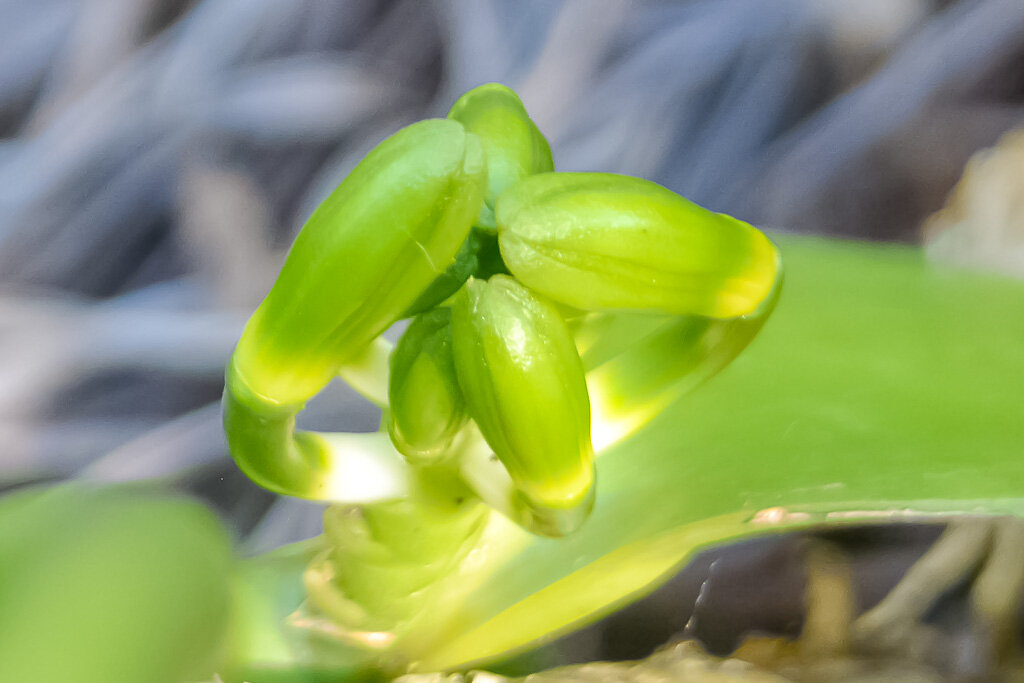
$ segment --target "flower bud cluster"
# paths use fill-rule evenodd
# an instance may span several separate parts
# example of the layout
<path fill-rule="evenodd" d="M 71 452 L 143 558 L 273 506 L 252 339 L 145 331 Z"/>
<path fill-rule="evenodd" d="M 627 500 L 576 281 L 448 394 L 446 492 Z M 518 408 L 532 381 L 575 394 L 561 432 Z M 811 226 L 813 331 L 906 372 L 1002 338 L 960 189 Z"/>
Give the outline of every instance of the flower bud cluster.
<path fill-rule="evenodd" d="M 590 401 L 584 367 L 563 312 L 636 311 L 725 319 L 743 317 L 758 309 L 776 285 L 779 266 L 775 248 L 763 234 L 744 222 L 705 210 L 652 181 L 604 173 L 555 173 L 549 146 L 513 90 L 490 83 L 462 95 L 446 118 L 415 123 L 380 143 L 317 210 L 298 237 L 276 284 L 247 326 L 231 367 L 246 390 L 282 406 L 301 404 L 322 388 L 345 364 L 398 319 L 414 318 L 391 355 L 385 424 L 394 446 L 413 466 L 433 466 L 457 460 L 463 441 L 482 438 L 503 466 L 519 500 L 533 515 L 518 520 L 540 533 L 559 535 L 572 531 L 590 512 L 595 481 Z"/>

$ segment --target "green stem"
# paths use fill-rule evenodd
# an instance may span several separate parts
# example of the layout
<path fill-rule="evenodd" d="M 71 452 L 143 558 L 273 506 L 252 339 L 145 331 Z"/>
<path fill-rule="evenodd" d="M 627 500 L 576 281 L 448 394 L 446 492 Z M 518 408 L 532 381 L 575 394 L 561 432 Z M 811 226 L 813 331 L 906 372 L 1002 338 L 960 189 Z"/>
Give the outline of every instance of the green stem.
<path fill-rule="evenodd" d="M 439 467 L 407 468 L 412 472 L 410 489 L 406 498 L 361 505 L 332 505 L 325 514 L 325 536 L 328 548 L 312 563 L 304 578 L 313 613 L 326 616 L 340 629 L 336 634 L 340 640 L 366 648 L 387 650 L 393 642 L 414 628 L 423 628 L 442 606 L 443 596 L 450 589 L 445 581 L 475 546 L 491 512 L 470 494 L 454 469 Z"/>
<path fill-rule="evenodd" d="M 232 362 L 228 369 L 223 400 L 224 426 L 230 449 L 239 467 L 258 484 L 279 494 L 314 500 L 361 502 L 402 497 L 409 489 L 409 475 L 402 458 L 394 449 L 387 435 L 382 433 L 356 434 L 304 432 L 295 430 L 295 417 L 304 405 L 281 405 L 250 390 Z"/>

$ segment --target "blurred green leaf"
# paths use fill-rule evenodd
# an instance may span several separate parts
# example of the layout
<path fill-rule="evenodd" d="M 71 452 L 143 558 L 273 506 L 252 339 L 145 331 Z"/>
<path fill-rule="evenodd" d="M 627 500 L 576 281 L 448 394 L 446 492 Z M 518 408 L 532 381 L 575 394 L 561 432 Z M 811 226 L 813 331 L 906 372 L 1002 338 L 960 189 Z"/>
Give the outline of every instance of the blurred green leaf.
<path fill-rule="evenodd" d="M 167 495 L 130 490 L 64 486 L 9 495 L 0 505 L 0 681 L 100 683 L 176 682 L 210 676 L 223 649 L 229 604 L 230 554 L 226 535 L 215 517 L 201 505 Z"/>
<path fill-rule="evenodd" d="M 374 654 L 331 638 L 329 633 L 294 623 L 294 615 L 300 613 L 306 593 L 303 583 L 303 573 L 323 547 L 321 539 L 310 539 L 240 562 L 235 577 L 229 662 L 220 673 L 223 683 L 324 683 L 338 681 L 378 681 L 384 678 Z"/>

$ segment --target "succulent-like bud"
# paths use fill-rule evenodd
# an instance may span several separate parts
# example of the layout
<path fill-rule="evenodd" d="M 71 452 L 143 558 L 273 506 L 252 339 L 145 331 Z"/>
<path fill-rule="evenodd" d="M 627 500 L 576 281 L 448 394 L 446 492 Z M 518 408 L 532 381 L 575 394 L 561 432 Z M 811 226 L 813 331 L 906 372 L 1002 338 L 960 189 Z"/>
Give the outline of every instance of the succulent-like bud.
<path fill-rule="evenodd" d="M 451 308 L 436 308 L 416 318 L 399 340 L 390 358 L 388 430 L 395 448 L 412 461 L 419 463 L 428 462 L 443 455 L 466 418 L 463 396 L 457 380 L 452 353 L 451 330 Z"/>
<path fill-rule="evenodd" d="M 468 411 L 497 457 L 501 460 L 535 519 L 530 525 L 553 535 L 568 533 L 582 522 L 591 507 L 594 480 L 593 453 L 590 437 L 590 407 L 582 364 L 569 331 L 553 305 L 508 276 L 497 275 L 487 281 L 471 279 L 456 299 L 451 320 L 455 366 Z"/>
<path fill-rule="evenodd" d="M 496 210 L 500 249 L 509 270 L 527 286 L 562 303 L 586 310 L 633 309 L 728 318 L 746 315 L 756 310 L 769 296 L 779 271 L 777 250 L 762 232 L 739 220 L 711 212 L 650 181 L 627 176 L 601 173 L 546 173 L 526 178 L 501 194 Z"/>
<path fill-rule="evenodd" d="M 274 287 L 247 324 L 233 361 L 233 369 L 251 391 L 281 405 L 302 403 L 318 391 L 337 373 L 337 368 L 400 317 L 452 260 L 466 238 L 481 205 L 487 181 L 482 143 L 453 120 L 431 119 L 408 126 L 376 146 L 317 209 L 297 237 Z"/>
<path fill-rule="evenodd" d="M 550 148 L 546 140 L 529 116 L 519 96 L 506 86 L 496 83 L 489 83 L 467 91 L 453 106 L 447 117 L 461 123 L 467 130 L 481 137 L 486 153 L 488 170 L 488 188 L 485 198 L 485 205 L 477 224 L 491 229 L 495 228 L 493 211 L 498 196 L 517 181 L 532 174 L 553 171 L 554 167 Z"/>

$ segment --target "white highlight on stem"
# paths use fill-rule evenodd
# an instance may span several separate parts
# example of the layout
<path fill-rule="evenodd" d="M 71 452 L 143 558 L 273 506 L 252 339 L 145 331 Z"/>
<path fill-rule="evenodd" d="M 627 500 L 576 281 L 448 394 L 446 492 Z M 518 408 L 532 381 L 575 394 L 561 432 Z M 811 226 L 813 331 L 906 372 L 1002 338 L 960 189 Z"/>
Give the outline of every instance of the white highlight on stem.
<path fill-rule="evenodd" d="M 367 433 L 322 433 L 317 435 L 324 443 L 330 455 L 328 469 L 322 474 L 320 499 L 340 503 L 368 503 L 399 498 L 408 495 L 410 491 L 410 469 L 399 452 L 393 446 L 388 435 L 382 432 Z"/>

